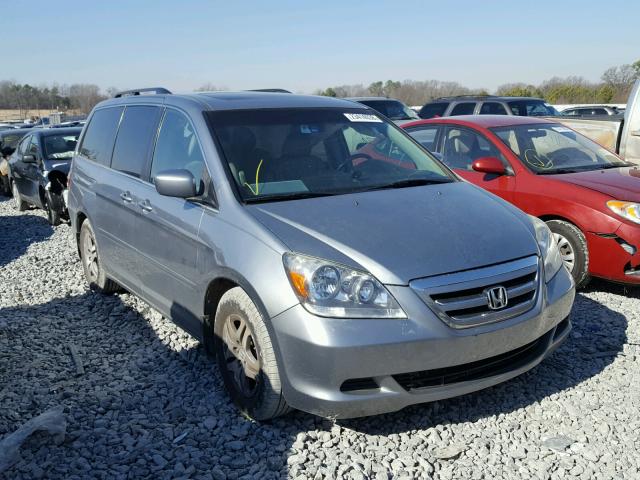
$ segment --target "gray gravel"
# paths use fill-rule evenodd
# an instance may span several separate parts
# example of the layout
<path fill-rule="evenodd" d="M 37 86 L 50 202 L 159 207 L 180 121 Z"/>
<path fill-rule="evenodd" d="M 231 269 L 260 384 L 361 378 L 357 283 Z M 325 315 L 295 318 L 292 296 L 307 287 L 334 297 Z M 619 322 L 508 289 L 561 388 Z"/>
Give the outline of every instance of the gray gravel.
<path fill-rule="evenodd" d="M 265 425 L 254 424 L 237 413 L 225 395 L 217 370 L 198 343 L 131 294 L 104 296 L 87 291 L 68 226 L 47 227 L 43 211 L 13 212 L 9 201 L 0 197 L 0 442 L 32 418 L 61 406 L 67 423 L 65 436 L 36 432 L 24 441 L 12 466 L 0 475 L 9 478 L 196 478 L 207 479 L 244 478 L 439 478 L 443 479 L 540 478 L 640 478 L 640 292 L 597 281 L 578 297 L 574 311 L 574 330 L 565 345 L 536 369 L 502 385 L 463 397 L 409 408 L 394 414 L 335 423 L 298 412 Z"/>

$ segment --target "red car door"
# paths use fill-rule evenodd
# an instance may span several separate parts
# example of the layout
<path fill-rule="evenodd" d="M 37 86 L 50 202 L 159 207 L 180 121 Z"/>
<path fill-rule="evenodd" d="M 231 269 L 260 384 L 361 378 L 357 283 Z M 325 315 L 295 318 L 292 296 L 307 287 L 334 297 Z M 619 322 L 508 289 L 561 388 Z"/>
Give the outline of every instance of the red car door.
<path fill-rule="evenodd" d="M 514 193 L 516 186 L 516 178 L 507 160 L 496 147 L 482 134 L 474 130 L 456 125 L 451 125 L 446 127 L 440 147 L 443 162 L 464 179 L 493 193 L 510 202 L 514 202 Z M 472 169 L 473 161 L 483 157 L 496 157 L 505 165 L 506 174 L 500 175 L 477 172 Z"/>

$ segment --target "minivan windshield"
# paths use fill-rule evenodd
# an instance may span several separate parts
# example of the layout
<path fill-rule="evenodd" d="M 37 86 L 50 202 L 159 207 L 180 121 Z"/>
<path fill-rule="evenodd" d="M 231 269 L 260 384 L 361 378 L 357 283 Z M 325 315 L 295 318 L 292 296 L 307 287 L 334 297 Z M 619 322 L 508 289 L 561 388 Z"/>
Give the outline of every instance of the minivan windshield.
<path fill-rule="evenodd" d="M 522 161 L 529 169 L 538 174 L 574 173 L 574 172 L 626 166 L 626 163 L 610 152 L 586 137 L 560 124 L 536 124 L 534 125 L 518 125 L 491 129 Z"/>
<path fill-rule="evenodd" d="M 231 174 L 243 200 L 247 202 L 266 201 L 351 193 L 375 189 L 397 188 L 456 181 L 454 176 L 434 158 L 410 139 L 403 131 L 375 114 L 361 109 L 323 109 L 299 108 L 208 112 L 208 117 Z"/>
<path fill-rule="evenodd" d="M 358 102 L 368 106 L 392 120 L 402 120 L 419 119 L 417 113 L 399 101 L 395 100 L 360 100 Z"/>

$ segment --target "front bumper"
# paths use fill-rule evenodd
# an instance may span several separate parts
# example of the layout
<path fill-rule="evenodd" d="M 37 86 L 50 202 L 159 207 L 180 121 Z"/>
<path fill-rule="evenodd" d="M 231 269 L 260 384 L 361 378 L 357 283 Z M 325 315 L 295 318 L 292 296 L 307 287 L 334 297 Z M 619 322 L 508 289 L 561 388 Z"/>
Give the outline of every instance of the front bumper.
<path fill-rule="evenodd" d="M 589 271 L 594 276 L 617 282 L 640 285 L 640 226 L 622 223 L 613 235 L 599 235 L 595 233 L 587 233 L 587 239 L 590 259 Z"/>
<path fill-rule="evenodd" d="M 561 344 L 570 330 L 569 316 L 575 296 L 574 283 L 564 267 L 551 281 L 538 300 L 538 305 L 529 312 L 502 322 L 460 330 L 453 329 L 440 320 L 409 287 L 388 287 L 404 308 L 409 318 L 401 320 L 360 319 L 348 320 L 316 317 L 298 305 L 273 318 L 272 323 L 280 356 L 284 394 L 288 403 L 295 408 L 325 417 L 338 418 L 360 417 L 399 410 L 409 405 L 438 400 L 468 393 L 506 381 L 534 367 Z M 449 372 L 452 366 L 461 380 L 415 388 L 417 378 L 433 372 Z M 487 361 L 491 356 L 505 360 L 498 365 Z M 478 372 L 478 366 L 483 373 L 471 377 L 460 372 Z M 488 362 L 496 367 L 484 368 Z M 348 384 L 351 391 L 343 391 Z M 520 352 L 527 346 L 526 354 Z"/>

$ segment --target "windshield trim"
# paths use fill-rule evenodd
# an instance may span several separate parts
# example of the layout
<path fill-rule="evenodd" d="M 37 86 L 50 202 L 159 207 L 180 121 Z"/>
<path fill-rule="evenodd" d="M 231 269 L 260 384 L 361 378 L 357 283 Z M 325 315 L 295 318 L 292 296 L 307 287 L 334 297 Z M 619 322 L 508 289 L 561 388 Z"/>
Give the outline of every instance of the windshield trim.
<path fill-rule="evenodd" d="M 215 128 L 215 117 L 230 112 L 249 112 L 280 111 L 284 110 L 293 111 L 303 111 L 307 110 L 320 111 L 338 111 L 346 113 L 371 113 L 375 115 L 406 138 L 422 151 L 431 161 L 435 162 L 447 177 L 453 182 L 459 182 L 463 181 L 458 175 L 417 141 L 405 130 L 370 107 L 364 105 L 360 106 L 356 104 L 352 107 L 335 106 L 309 107 L 279 107 L 245 108 L 218 110 L 209 109 L 201 111 L 218 155 L 218 160 L 221 165 L 231 191 L 239 204 L 244 206 L 259 203 L 250 198 L 244 198 L 230 168 L 229 163 Z M 326 193 L 318 196 L 341 195 L 347 195 L 355 193 L 360 193 L 364 190 L 353 190 L 337 193 Z"/>

